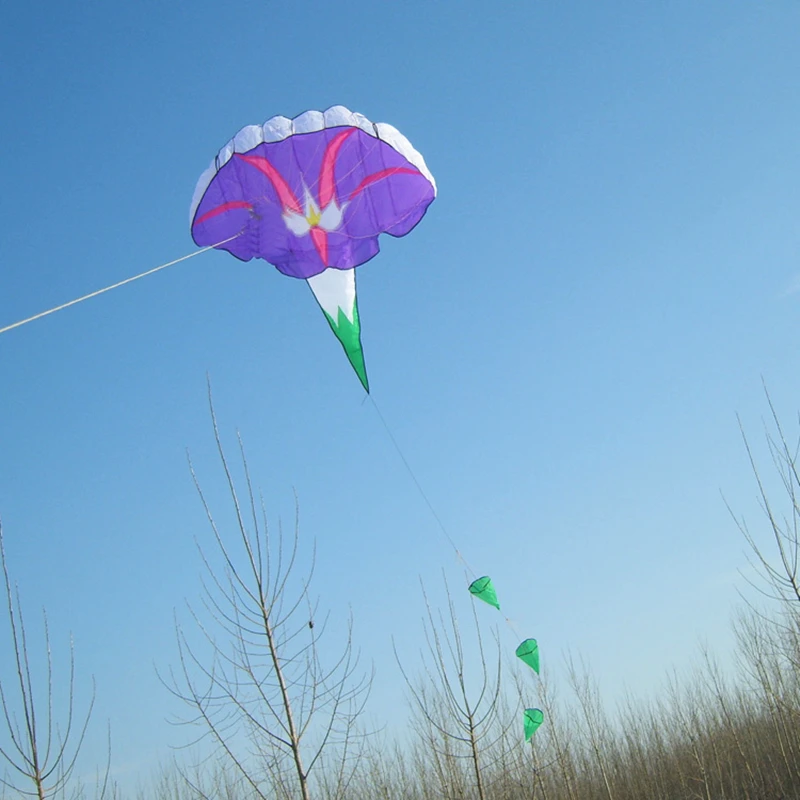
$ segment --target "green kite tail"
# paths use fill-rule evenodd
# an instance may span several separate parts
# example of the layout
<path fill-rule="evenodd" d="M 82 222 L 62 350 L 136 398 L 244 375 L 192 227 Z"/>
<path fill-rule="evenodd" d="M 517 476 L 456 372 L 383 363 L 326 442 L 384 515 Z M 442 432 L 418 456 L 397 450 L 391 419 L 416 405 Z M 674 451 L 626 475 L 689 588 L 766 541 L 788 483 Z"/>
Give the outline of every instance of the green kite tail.
<path fill-rule="evenodd" d="M 534 639 L 527 639 L 520 644 L 515 651 L 517 656 L 525 663 L 529 666 L 538 674 L 540 670 L 539 653 L 538 642 Z"/>
<path fill-rule="evenodd" d="M 365 391 L 369 394 L 369 386 L 361 341 L 361 331 L 356 292 L 355 269 L 342 270 L 334 268 L 328 268 L 319 274 L 306 279 L 330 326 L 343 348 Z"/>
<path fill-rule="evenodd" d="M 484 576 L 476 580 L 470 584 L 469 589 L 470 593 L 485 602 L 499 610 L 500 607 L 497 596 L 490 577 Z"/>
<path fill-rule="evenodd" d="M 538 709 L 525 709 L 524 714 L 524 727 L 525 741 L 529 742 L 533 735 L 543 722 L 544 718 L 543 712 Z"/>

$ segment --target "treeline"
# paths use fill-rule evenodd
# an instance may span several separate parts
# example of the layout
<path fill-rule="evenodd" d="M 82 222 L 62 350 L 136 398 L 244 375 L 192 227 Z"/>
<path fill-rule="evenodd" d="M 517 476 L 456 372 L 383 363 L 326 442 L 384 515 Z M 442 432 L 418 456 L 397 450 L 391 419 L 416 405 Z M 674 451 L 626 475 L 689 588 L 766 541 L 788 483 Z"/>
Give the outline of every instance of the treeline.
<path fill-rule="evenodd" d="M 782 616 L 768 620 L 753 610 L 743 614 L 736 625 L 740 654 L 736 681 L 728 683 L 709 654 L 699 654 L 702 663 L 692 679 L 670 679 L 660 699 L 649 704 L 630 700 L 614 710 L 604 706 L 589 674 L 572 664 L 567 665 L 569 689 L 561 699 L 553 696 L 545 678 L 537 688 L 546 720 L 528 746 L 521 742 L 519 712 L 521 706 L 516 679 L 504 671 L 496 694 L 497 661 L 484 662 L 490 683 L 479 681 L 461 692 L 457 670 L 448 673 L 456 682 L 445 687 L 441 673 L 422 671 L 426 678 L 415 681 L 414 693 L 424 704 L 412 698 L 412 739 L 401 746 L 389 734 L 363 738 L 346 754 L 340 749 L 328 768 L 313 778 L 310 795 L 328 800 L 538 800 L 788 800 L 800 797 L 800 687 L 797 679 L 800 654 L 800 619 L 789 609 Z M 300 796 L 290 785 L 264 780 L 256 791 L 222 760 L 187 774 L 185 770 L 162 777 L 162 791 L 140 793 L 140 798 L 291 798 Z M 343 786 L 338 777 L 347 758 L 348 782 Z M 259 758 L 252 759 L 250 769 L 260 774 Z M 450 655 L 446 648 L 440 653 L 446 660 Z"/>

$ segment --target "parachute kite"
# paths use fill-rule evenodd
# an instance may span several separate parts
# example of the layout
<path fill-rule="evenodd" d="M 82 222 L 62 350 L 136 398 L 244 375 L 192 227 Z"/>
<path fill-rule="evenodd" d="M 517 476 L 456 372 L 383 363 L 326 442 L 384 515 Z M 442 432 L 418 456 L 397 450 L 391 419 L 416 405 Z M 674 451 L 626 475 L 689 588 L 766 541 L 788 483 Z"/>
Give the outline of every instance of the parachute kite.
<path fill-rule="evenodd" d="M 224 147 L 198 181 L 191 207 L 191 231 L 194 241 L 201 246 L 219 246 L 245 262 L 255 257 L 268 261 L 285 275 L 306 280 L 365 390 L 369 389 L 362 347 L 354 268 L 373 258 L 379 251 L 378 237 L 383 232 L 399 238 L 412 231 L 436 196 L 436 184 L 421 155 L 399 131 L 384 123 L 376 123 L 339 105 L 324 111 L 308 111 L 293 119 L 276 115 L 262 125 L 246 126 Z"/>

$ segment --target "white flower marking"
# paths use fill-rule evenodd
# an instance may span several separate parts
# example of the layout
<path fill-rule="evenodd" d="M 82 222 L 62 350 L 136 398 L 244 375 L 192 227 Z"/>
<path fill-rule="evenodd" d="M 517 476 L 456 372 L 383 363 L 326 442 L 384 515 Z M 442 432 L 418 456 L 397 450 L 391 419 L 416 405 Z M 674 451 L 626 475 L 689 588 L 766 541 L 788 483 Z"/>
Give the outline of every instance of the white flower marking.
<path fill-rule="evenodd" d="M 321 209 L 307 188 L 304 189 L 304 214 L 299 214 L 289 209 L 284 210 L 283 219 L 287 227 L 297 237 L 307 235 L 312 228 L 317 227 L 327 232 L 335 231 L 342 223 L 343 212 L 347 204 L 338 206 L 334 198 L 325 209 Z"/>

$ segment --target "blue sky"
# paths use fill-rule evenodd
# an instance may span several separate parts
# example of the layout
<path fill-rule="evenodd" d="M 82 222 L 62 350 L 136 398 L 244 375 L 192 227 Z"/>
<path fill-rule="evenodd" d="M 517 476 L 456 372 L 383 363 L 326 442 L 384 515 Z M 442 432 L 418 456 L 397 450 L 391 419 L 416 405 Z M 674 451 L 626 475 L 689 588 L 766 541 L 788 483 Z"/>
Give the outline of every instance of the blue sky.
<path fill-rule="evenodd" d="M 411 236 L 384 242 L 381 255 L 359 271 L 360 312 L 372 392 L 423 488 L 471 566 L 494 577 L 505 609 L 527 635 L 536 636 L 554 675 L 567 649 L 584 654 L 609 698 L 626 686 L 646 693 L 659 685 L 666 665 L 688 663 L 699 637 L 726 654 L 744 550 L 719 493 L 755 522 L 758 510 L 735 415 L 757 439 L 765 411 L 762 376 L 787 422 L 795 414 L 800 383 L 796 347 L 800 306 L 800 51 L 800 8 L 795 2 L 549 3 L 244 3 L 57 3 L 33 1 L 6 9 L 0 37 L 0 152 L 0 326 L 193 251 L 187 211 L 196 180 L 218 149 L 243 125 L 340 103 L 400 129 L 426 157 L 440 195 Z M 209 537 L 185 461 L 187 448 L 213 503 L 226 508 L 208 415 L 205 374 L 211 377 L 220 427 L 231 450 L 239 428 L 272 519 L 291 520 L 297 490 L 303 535 L 318 544 L 317 591 L 340 620 L 352 605 L 357 641 L 377 671 L 371 712 L 383 721 L 404 695 L 390 636 L 414 654 L 421 640 L 418 580 L 461 579 L 458 565 L 307 290 L 267 265 L 212 253 L 0 337 L 0 509 L 9 561 L 32 619 L 46 605 L 56 645 L 74 633 L 79 671 L 97 678 L 98 696 L 91 748 L 102 751 L 105 718 L 111 720 L 118 771 L 145 772 L 185 735 L 163 721 L 174 709 L 153 671 L 176 662 L 172 612 L 200 595 L 200 565 L 192 542 Z"/>

